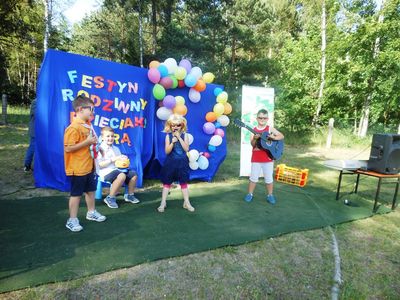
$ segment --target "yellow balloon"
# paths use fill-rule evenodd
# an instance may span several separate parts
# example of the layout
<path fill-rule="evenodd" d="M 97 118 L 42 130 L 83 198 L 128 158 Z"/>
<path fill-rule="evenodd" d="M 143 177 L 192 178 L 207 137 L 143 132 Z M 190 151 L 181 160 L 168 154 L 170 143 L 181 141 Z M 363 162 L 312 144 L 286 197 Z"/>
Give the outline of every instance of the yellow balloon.
<path fill-rule="evenodd" d="M 178 80 L 182 80 L 186 77 L 187 73 L 186 69 L 182 67 L 177 67 L 177 68 L 175 72 L 175 76 Z"/>
<path fill-rule="evenodd" d="M 215 104 L 213 108 L 213 112 L 218 116 L 222 115 L 224 113 L 224 109 L 225 109 L 224 105 L 220 103 L 216 103 L 218 104 Z"/>
<path fill-rule="evenodd" d="M 184 105 L 185 103 L 185 101 L 184 97 L 180 96 L 176 96 L 175 98 L 176 102 L 176 105 Z"/>
<path fill-rule="evenodd" d="M 228 94 L 224 91 L 220 93 L 217 97 L 217 101 L 218 103 L 222 103 L 223 104 L 227 102 L 228 98 Z"/>
<path fill-rule="evenodd" d="M 173 110 L 174 113 L 177 114 L 184 116 L 187 114 L 187 107 L 183 104 L 181 105 L 176 105 L 174 109 Z"/>
<path fill-rule="evenodd" d="M 229 115 L 232 111 L 232 107 L 230 103 L 227 102 L 223 104 L 224 106 L 224 113 L 222 114 L 226 115 Z"/>
<path fill-rule="evenodd" d="M 204 82 L 208 83 L 212 83 L 214 81 L 215 77 L 213 73 L 209 72 L 205 73 L 204 73 L 202 77 L 203 77 Z"/>
<path fill-rule="evenodd" d="M 160 62 L 156 60 L 154 60 L 150 62 L 149 67 L 150 68 L 157 68 L 160 64 Z"/>

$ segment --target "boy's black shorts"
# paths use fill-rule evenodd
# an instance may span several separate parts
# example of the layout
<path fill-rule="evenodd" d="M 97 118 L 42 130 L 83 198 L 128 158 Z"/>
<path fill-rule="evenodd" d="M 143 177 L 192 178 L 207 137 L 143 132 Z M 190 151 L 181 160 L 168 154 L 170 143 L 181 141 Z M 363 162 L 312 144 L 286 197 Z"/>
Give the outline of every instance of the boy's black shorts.
<path fill-rule="evenodd" d="M 133 177 L 137 175 L 137 174 L 135 171 L 131 170 L 128 171 L 117 169 L 115 170 L 114 170 L 105 176 L 104 175 L 104 180 L 111 183 L 117 178 L 120 173 L 125 173 L 126 175 L 125 183 L 128 184 L 129 184 L 129 182 Z"/>
<path fill-rule="evenodd" d="M 89 174 L 81 176 L 77 176 L 75 175 L 69 176 L 71 179 L 71 191 L 70 195 L 73 196 L 82 196 L 83 193 L 96 191 L 97 186 L 97 182 L 95 172 L 94 172 L 89 173 Z"/>

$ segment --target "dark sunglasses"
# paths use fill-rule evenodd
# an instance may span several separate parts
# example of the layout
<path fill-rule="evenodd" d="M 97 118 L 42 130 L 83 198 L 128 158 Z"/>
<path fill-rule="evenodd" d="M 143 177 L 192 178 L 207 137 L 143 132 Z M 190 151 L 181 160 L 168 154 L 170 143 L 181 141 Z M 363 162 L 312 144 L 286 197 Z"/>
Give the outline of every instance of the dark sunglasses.
<path fill-rule="evenodd" d="M 264 120 L 268 119 L 268 117 L 256 117 L 259 119 Z"/>
<path fill-rule="evenodd" d="M 183 125 L 181 124 L 171 124 L 171 127 L 180 127 Z"/>
<path fill-rule="evenodd" d="M 94 112 L 94 106 L 82 106 L 83 109 L 87 109 L 85 108 L 90 109 L 91 112 Z"/>

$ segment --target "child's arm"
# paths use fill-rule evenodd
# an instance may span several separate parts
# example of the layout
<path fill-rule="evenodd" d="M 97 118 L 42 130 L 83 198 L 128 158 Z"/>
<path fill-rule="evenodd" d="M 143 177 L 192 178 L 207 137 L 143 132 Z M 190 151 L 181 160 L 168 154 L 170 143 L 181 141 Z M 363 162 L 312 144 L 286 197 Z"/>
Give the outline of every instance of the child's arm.
<path fill-rule="evenodd" d="M 111 151 L 113 155 L 109 158 L 104 157 L 106 153 L 105 152 L 103 149 L 104 155 L 103 153 L 99 156 L 98 161 L 100 168 L 103 168 L 108 166 L 113 163 L 115 163 L 115 161 L 123 157 L 125 157 L 119 152 L 118 148 L 114 148 L 114 147 L 109 150 L 110 151 Z"/>
<path fill-rule="evenodd" d="M 186 133 L 184 135 L 184 139 L 181 138 L 180 133 L 176 133 L 176 134 L 174 133 L 175 136 L 182 146 L 182 147 L 186 153 L 187 152 L 189 151 L 189 146 L 188 137 Z"/>
<path fill-rule="evenodd" d="M 280 132 L 274 128 L 271 128 L 270 131 L 270 133 L 268 137 L 274 140 L 280 140 L 284 139 L 284 135 Z"/>
<path fill-rule="evenodd" d="M 97 143 L 97 139 L 95 136 L 91 136 L 89 135 L 86 140 L 83 141 L 79 143 L 71 145 L 64 145 L 64 148 L 65 152 L 69 153 L 70 152 L 74 152 L 82 148 L 87 147 L 93 144 L 95 144 Z"/>
<path fill-rule="evenodd" d="M 173 148 L 174 145 L 175 144 L 173 143 L 177 141 L 175 137 L 172 140 L 172 142 L 170 142 L 169 136 L 167 133 L 165 140 L 165 152 L 168 156 L 169 152 L 170 154 Z"/>
<path fill-rule="evenodd" d="M 102 168 L 106 167 L 112 163 L 113 163 L 120 157 L 116 156 L 113 156 L 115 157 L 112 157 L 108 159 L 99 160 L 99 166 Z"/>
<path fill-rule="evenodd" d="M 250 142 L 253 148 L 256 148 L 258 139 L 260 138 L 260 135 L 259 134 L 255 134 L 255 135 L 251 133 Z"/>

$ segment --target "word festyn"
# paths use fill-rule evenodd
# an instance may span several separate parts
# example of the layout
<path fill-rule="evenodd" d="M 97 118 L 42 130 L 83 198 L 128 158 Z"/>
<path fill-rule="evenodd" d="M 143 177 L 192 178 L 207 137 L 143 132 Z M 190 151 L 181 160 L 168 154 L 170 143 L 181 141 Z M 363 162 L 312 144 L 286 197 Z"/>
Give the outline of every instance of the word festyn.
<path fill-rule="evenodd" d="M 127 92 L 130 93 L 134 92 L 136 94 L 138 91 L 138 84 L 130 82 L 121 82 L 117 80 L 115 81 L 110 79 L 106 79 L 102 76 L 91 76 L 82 74 L 80 84 L 82 87 L 89 88 L 93 88 L 101 89 L 105 87 L 108 92 L 112 92 L 116 87 L 119 93 L 123 93 L 126 87 L 128 88 Z M 72 70 L 67 72 L 69 79 L 71 83 L 76 83 L 76 79 L 78 79 L 77 70 Z"/>

